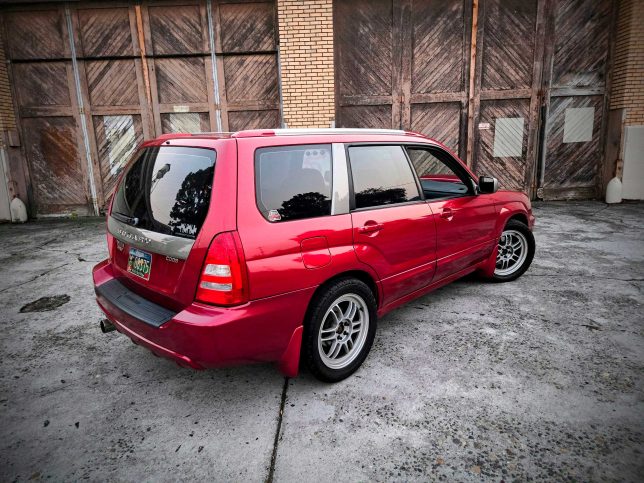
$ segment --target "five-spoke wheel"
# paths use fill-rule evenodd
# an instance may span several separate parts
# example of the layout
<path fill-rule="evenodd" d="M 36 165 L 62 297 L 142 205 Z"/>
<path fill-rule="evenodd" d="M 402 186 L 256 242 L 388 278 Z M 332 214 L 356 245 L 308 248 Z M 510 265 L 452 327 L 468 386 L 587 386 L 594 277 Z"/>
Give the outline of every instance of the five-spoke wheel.
<path fill-rule="evenodd" d="M 345 294 L 336 299 L 326 312 L 324 319 L 320 327 L 318 339 L 318 349 L 321 357 L 326 366 L 335 369 L 341 369 L 349 365 L 360 352 L 365 342 L 369 324 L 369 313 L 365 301 L 357 294 Z"/>
<path fill-rule="evenodd" d="M 376 312 L 377 306 L 374 293 L 370 287 L 362 281 L 354 278 L 343 278 L 322 287 L 313 299 L 304 328 L 302 351 L 302 358 L 314 375 L 321 380 L 332 382 L 339 381 L 349 376 L 362 364 L 370 349 L 375 335 L 377 318 Z"/>
<path fill-rule="evenodd" d="M 523 274 L 529 267 L 533 258 L 535 249 L 535 241 L 532 233 L 525 224 L 517 220 L 513 219 L 508 222 L 499 240 L 496 258 L 496 263 L 493 280 L 502 282 L 514 280 Z"/>

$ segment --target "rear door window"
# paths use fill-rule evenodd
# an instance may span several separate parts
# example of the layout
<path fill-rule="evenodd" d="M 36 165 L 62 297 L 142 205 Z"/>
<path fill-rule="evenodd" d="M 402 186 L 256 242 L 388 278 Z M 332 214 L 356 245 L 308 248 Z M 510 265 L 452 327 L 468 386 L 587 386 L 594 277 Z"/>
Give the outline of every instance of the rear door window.
<path fill-rule="evenodd" d="M 332 163 L 331 144 L 322 145 L 303 145 L 260 148 L 255 152 L 255 177 L 257 205 L 263 216 L 271 222 L 278 222 L 331 215 L 331 169 Z"/>
<path fill-rule="evenodd" d="M 146 148 L 140 151 L 136 159 L 125 175 L 118 188 L 113 202 L 111 214 L 115 219 L 139 228 L 165 234 L 194 239 L 202 226 L 208 211 L 211 195 L 216 154 L 214 150 L 187 147 L 161 146 Z"/>
<path fill-rule="evenodd" d="M 355 209 L 374 207 L 417 201 L 421 199 L 417 183 L 406 156 L 401 146 L 354 146 L 349 148 L 349 157 L 355 202 Z"/>

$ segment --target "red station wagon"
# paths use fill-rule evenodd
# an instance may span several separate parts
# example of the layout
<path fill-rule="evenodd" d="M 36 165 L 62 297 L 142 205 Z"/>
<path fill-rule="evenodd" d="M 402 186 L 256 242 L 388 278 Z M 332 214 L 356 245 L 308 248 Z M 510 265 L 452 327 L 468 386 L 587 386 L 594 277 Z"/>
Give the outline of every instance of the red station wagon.
<path fill-rule="evenodd" d="M 259 361 L 277 361 L 284 375 L 297 376 L 300 360 L 322 381 L 338 381 L 352 374 L 365 359 L 374 340 L 377 318 L 402 304 L 475 271 L 495 282 L 513 281 L 527 270 L 534 256 L 533 217 L 529 199 L 522 193 L 497 190 L 497 179 L 476 175 L 443 145 L 416 133 L 390 130 L 337 129 L 240 131 L 236 133 L 168 134 L 142 144 L 122 174 L 107 217 L 109 258 L 94 267 L 93 274 L 97 301 L 107 318 L 100 323 L 104 332 L 116 329 L 155 354 L 196 369 Z"/>

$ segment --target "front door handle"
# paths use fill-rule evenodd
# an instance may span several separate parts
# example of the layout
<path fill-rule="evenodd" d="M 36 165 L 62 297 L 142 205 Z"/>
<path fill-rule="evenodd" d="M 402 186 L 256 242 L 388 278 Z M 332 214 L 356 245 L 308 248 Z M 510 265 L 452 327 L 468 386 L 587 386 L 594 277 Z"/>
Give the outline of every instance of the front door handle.
<path fill-rule="evenodd" d="M 368 234 L 377 232 L 383 229 L 384 227 L 385 226 L 381 223 L 377 223 L 372 221 L 367 221 L 364 226 L 358 228 L 358 232 L 362 234 Z"/>
<path fill-rule="evenodd" d="M 450 220 L 453 218 L 454 214 L 453 210 L 449 208 L 443 208 L 441 212 L 440 217 L 445 219 Z"/>

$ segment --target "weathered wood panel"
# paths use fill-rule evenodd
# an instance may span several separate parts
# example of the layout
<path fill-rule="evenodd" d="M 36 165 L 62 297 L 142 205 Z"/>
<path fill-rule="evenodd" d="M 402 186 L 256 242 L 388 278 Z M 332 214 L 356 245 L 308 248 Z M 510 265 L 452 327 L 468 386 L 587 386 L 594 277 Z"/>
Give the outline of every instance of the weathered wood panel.
<path fill-rule="evenodd" d="M 527 100 L 505 100 L 481 101 L 479 123 L 488 123 L 491 129 L 479 130 L 478 157 L 474 168 L 477 174 L 498 177 L 500 189 L 525 190 L 525 184 L 526 166 L 528 162 L 526 158 L 528 147 L 528 115 L 531 101 Z M 522 120 L 509 124 L 516 129 L 502 129 L 503 119 Z M 511 155 L 506 155 L 511 149 L 515 141 L 518 145 L 519 150 Z"/>
<path fill-rule="evenodd" d="M 162 133 L 168 133 L 177 132 L 188 133 L 207 132 L 209 129 L 208 113 L 191 112 L 189 113 L 167 113 L 161 114 L 162 128 Z"/>
<path fill-rule="evenodd" d="M 70 87 L 67 81 L 67 67 L 65 62 L 48 62 L 44 63 L 17 63 L 13 65 L 13 71 L 14 79 L 20 79 L 14 83 L 19 108 L 37 108 L 45 106 L 69 106 L 71 102 Z"/>
<path fill-rule="evenodd" d="M 156 55 L 207 53 L 204 43 L 204 35 L 200 9 L 198 5 L 165 5 L 163 6 L 148 6 L 149 23 L 152 45 L 150 50 Z"/>
<path fill-rule="evenodd" d="M 14 60 L 39 59 L 59 59 L 65 57 L 69 50 L 63 38 L 63 27 L 64 19 L 59 9 L 48 9 L 46 10 L 34 10 L 11 12 L 5 12 L 5 27 L 7 32 L 8 52 L 10 58 Z"/>
<path fill-rule="evenodd" d="M 398 35 L 402 41 L 402 57 L 412 56 L 410 60 L 401 62 L 402 73 L 401 80 L 402 97 L 401 116 L 401 127 L 419 132 L 442 142 L 458 154 L 463 154 L 466 142 L 461 133 L 465 132 L 464 122 L 466 118 L 467 102 L 466 84 L 469 61 L 470 3 L 452 0 L 430 1 L 417 1 L 412 2 L 409 17 L 405 18 L 405 8 L 401 10 L 403 15 L 402 32 Z M 411 37 L 408 41 L 405 32 L 407 22 L 411 23 Z"/>
<path fill-rule="evenodd" d="M 601 147 L 599 143 L 602 111 L 602 96 L 576 96 L 574 97 L 558 97 L 551 100 L 548 124 L 549 128 L 546 148 L 548 154 L 546 160 L 544 184 L 545 189 L 595 187 L 597 171 L 601 154 Z M 593 109 L 591 121 L 592 127 L 590 134 L 590 140 L 582 134 L 576 139 L 588 139 L 584 141 L 565 140 L 566 128 L 570 131 L 577 131 L 585 129 L 579 124 L 586 121 L 570 121 L 571 110 L 576 108 L 589 108 Z M 566 124 L 567 110 L 569 118 Z"/>
<path fill-rule="evenodd" d="M 460 133 L 461 111 L 462 107 L 460 102 L 450 103 L 413 104 L 411 108 L 411 129 L 412 131 L 421 133 L 440 141 L 456 153 L 458 153 L 460 142 Z"/>
<path fill-rule="evenodd" d="M 397 59 L 393 59 L 393 47 L 392 4 L 391 0 L 364 0 L 352 1 L 344 0 L 335 2 L 335 11 L 334 32 L 339 50 L 336 68 L 338 80 L 337 92 L 341 95 L 359 95 L 364 96 L 392 94 L 392 81 L 393 69 Z M 391 127 L 391 120 L 386 125 L 381 127 Z"/>
<path fill-rule="evenodd" d="M 546 11 L 539 7 L 537 0 L 526 1 L 514 0 L 485 0 L 480 3 L 477 39 L 477 62 L 475 74 L 475 90 L 473 98 L 473 169 L 478 173 L 497 177 L 501 188 L 530 192 L 536 156 L 535 156 L 538 102 L 537 89 L 540 73 L 541 51 L 536 48 L 543 34 L 542 23 Z"/>
<path fill-rule="evenodd" d="M 256 110 L 254 111 L 229 111 L 228 115 L 229 119 L 229 126 L 232 131 L 235 131 L 245 129 L 263 129 L 278 128 L 280 124 L 279 119 L 279 110 Z"/>
<path fill-rule="evenodd" d="M 537 0 L 485 0 L 484 11 L 484 41 L 480 51 L 483 58 L 481 76 L 481 89 L 512 90 L 531 87 L 532 83 L 534 67 L 535 29 L 537 14 Z"/>
<path fill-rule="evenodd" d="M 401 20 L 398 10 L 394 19 L 394 2 L 387 0 L 370 1 L 366 0 L 353 1 L 343 0 L 335 0 L 334 5 L 334 32 L 336 95 L 336 126 L 343 127 L 400 128 L 400 77 L 401 73 L 400 56 L 395 57 L 394 35 L 400 32 L 400 27 L 395 27 L 395 19 Z"/>
<path fill-rule="evenodd" d="M 73 118 L 69 117 L 50 117 L 22 119 L 25 150 L 30 163 L 32 184 L 36 199 L 38 212 L 43 214 L 64 212 L 74 208 L 87 206 L 86 188 L 77 145 L 77 127 Z"/>
<path fill-rule="evenodd" d="M 392 109 L 390 105 L 374 105 L 372 106 L 346 106 L 342 108 L 342 121 L 339 127 L 360 128 L 391 128 Z"/>
<path fill-rule="evenodd" d="M 130 56 L 135 54 L 131 34 L 128 7 L 112 8 L 93 8 L 81 9 L 77 10 L 79 29 L 79 35 L 81 44 L 78 49 L 80 54 L 87 57 L 107 57 Z"/>
<path fill-rule="evenodd" d="M 466 42 L 470 22 L 467 2 L 450 0 L 431 1 L 427 0 L 401 0 L 352 2 L 337 0 L 334 4 L 335 16 L 334 20 L 336 59 L 336 124 L 341 127 L 368 127 L 412 129 L 443 141 L 459 152 L 462 111 L 466 106 L 467 98 L 465 90 L 469 46 Z"/>
<path fill-rule="evenodd" d="M 600 87 L 605 85 L 611 13 L 611 2 L 607 0 L 558 0 L 556 4 L 555 19 L 555 46 L 552 83 L 554 87 Z"/>
<path fill-rule="evenodd" d="M 411 84 L 411 93 L 461 92 L 464 88 L 466 63 L 463 58 L 464 46 L 464 7 L 463 2 L 451 0 L 442 0 L 438 1 L 413 1 L 411 14 L 413 49 L 411 63 L 412 67 Z"/>
<path fill-rule="evenodd" d="M 224 60 L 224 67 L 226 87 L 226 96 L 229 103 L 244 101 L 273 101 L 277 108 L 279 98 L 276 57 L 272 55 L 245 55 L 243 56 L 227 56 Z"/>
<path fill-rule="evenodd" d="M 599 191 L 601 179 L 600 167 L 603 155 L 603 141 L 605 128 L 604 117 L 606 103 L 612 18 L 615 10 L 610 0 L 557 0 L 551 26 L 554 37 L 554 48 L 550 49 L 544 63 L 552 65 L 551 87 L 546 90 L 547 120 L 544 141 L 544 170 L 541 181 L 544 199 L 580 198 L 595 197 Z"/>
<path fill-rule="evenodd" d="M 90 99 L 92 107 L 105 106 L 113 106 L 138 105 L 140 101 L 137 85 L 136 66 L 134 60 L 102 60 L 98 61 L 86 61 L 85 65 Z"/>
<path fill-rule="evenodd" d="M 158 89 L 159 103 L 172 104 L 207 102 L 208 97 L 204 62 L 204 58 L 200 57 L 179 57 L 177 58 L 164 58 L 155 60 L 156 76 Z"/>
<path fill-rule="evenodd" d="M 239 4 L 223 4 L 219 6 L 219 10 L 221 25 L 221 47 L 224 52 L 245 52 L 268 51 L 275 49 L 275 24 L 274 5 L 270 3 L 241 3 Z"/>

